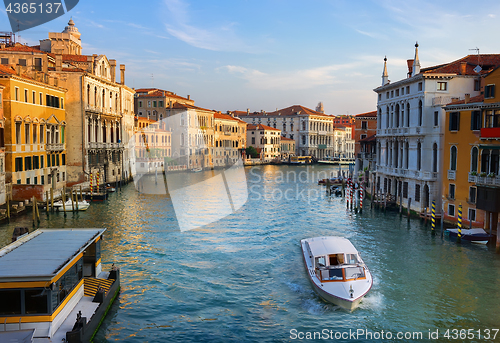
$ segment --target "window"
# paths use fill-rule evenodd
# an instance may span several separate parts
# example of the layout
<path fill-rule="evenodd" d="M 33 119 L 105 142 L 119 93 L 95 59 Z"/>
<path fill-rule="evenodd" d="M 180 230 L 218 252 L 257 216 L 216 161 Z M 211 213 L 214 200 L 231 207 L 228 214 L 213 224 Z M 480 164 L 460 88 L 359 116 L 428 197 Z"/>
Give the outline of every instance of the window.
<path fill-rule="evenodd" d="M 475 110 L 477 111 L 472 111 L 471 116 L 471 130 L 480 130 L 481 128 L 481 111 Z"/>
<path fill-rule="evenodd" d="M 418 91 L 422 91 L 423 89 L 423 84 L 424 83 L 420 82 L 418 84 Z"/>
<path fill-rule="evenodd" d="M 19 64 L 21 66 L 26 66 L 26 59 L 19 59 L 18 65 Z"/>
<path fill-rule="evenodd" d="M 25 144 L 30 144 L 30 124 L 25 124 Z"/>
<path fill-rule="evenodd" d="M 153 107 L 157 107 L 157 101 L 153 101 Z"/>
<path fill-rule="evenodd" d="M 478 170 L 478 149 L 477 147 L 473 147 L 471 151 L 471 166 L 470 171 L 473 172 L 477 172 Z"/>
<path fill-rule="evenodd" d="M 36 92 L 34 91 L 32 91 L 32 103 L 35 104 L 36 102 Z"/>
<path fill-rule="evenodd" d="M 408 198 L 408 182 L 404 182 L 403 185 L 403 198 L 406 198 L 404 199 Z"/>
<path fill-rule="evenodd" d="M 406 94 L 409 94 L 410 92 L 410 86 L 406 86 Z"/>
<path fill-rule="evenodd" d="M 42 59 L 40 58 L 35 58 L 34 61 L 34 69 L 37 71 L 42 71 Z"/>
<path fill-rule="evenodd" d="M 161 99 L 158 103 L 158 107 L 163 108 L 164 107 L 164 103 Z"/>
<path fill-rule="evenodd" d="M 60 108 L 63 109 L 64 109 L 64 100 L 61 96 L 60 101 Z"/>
<path fill-rule="evenodd" d="M 19 101 L 19 88 L 17 87 L 15 87 L 15 100 L 18 101 Z"/>
<path fill-rule="evenodd" d="M 366 130 L 368 129 L 367 121 L 362 121 L 361 124 L 361 129 Z"/>
<path fill-rule="evenodd" d="M 485 98 L 493 98 L 495 95 L 495 86 L 494 84 L 490 84 L 485 86 L 484 94 Z"/>
<path fill-rule="evenodd" d="M 366 138 L 367 135 L 365 134 L 361 134 L 360 137 L 361 140 Z"/>
<path fill-rule="evenodd" d="M 378 94 L 378 101 L 381 101 L 381 94 Z M 2 62 L 2 64 L 3 64 L 3 63 Z"/>
<path fill-rule="evenodd" d="M 449 122 L 449 131 L 457 131 L 459 130 L 460 112 L 452 112 L 450 113 Z"/>
<path fill-rule="evenodd" d="M 416 202 L 420 202 L 420 186 L 421 185 L 417 184 L 415 186 L 415 200 Z"/>
<path fill-rule="evenodd" d="M 451 204 L 448 204 L 448 215 L 454 217 L 455 215 L 455 205 Z"/>
<path fill-rule="evenodd" d="M 397 89 L 395 94 L 397 98 L 398 95 L 399 97 L 399 89 Z"/>
<path fill-rule="evenodd" d="M 421 126 L 422 126 L 423 118 L 423 105 L 421 100 L 419 101 L 418 114 L 418 125 Z"/>
<path fill-rule="evenodd" d="M 31 156 L 28 156 L 24 158 L 25 166 L 25 170 L 27 170 L 25 171 L 32 170 L 32 160 Z"/>
<path fill-rule="evenodd" d="M 471 223 L 475 221 L 476 221 L 476 210 L 472 208 L 469 208 L 468 211 L 468 218 Z"/>
<path fill-rule="evenodd" d="M 26 89 L 24 89 L 24 102 L 28 102 L 28 90 Z"/>
<path fill-rule="evenodd" d="M 480 80 L 476 80 L 478 79 L 474 80 L 474 91 L 480 91 Z"/>
<path fill-rule="evenodd" d="M 21 144 L 21 124 L 20 122 L 16 122 L 15 124 L 16 130 L 16 144 Z"/>
<path fill-rule="evenodd" d="M 440 91 L 446 91 L 447 89 L 447 82 L 437 82 L 437 90 Z"/>
<path fill-rule="evenodd" d="M 17 157 L 19 158 L 15 158 L 15 170 L 16 172 L 21 171 L 23 171 L 23 164 L 22 157 Z"/>
<path fill-rule="evenodd" d="M 44 142 L 44 125 L 41 124 L 40 127 L 40 131 L 39 129 L 40 135 L 39 134 L 40 144 L 43 144 Z"/>
<path fill-rule="evenodd" d="M 434 125 L 435 127 L 439 126 L 439 113 L 438 111 L 434 111 Z"/>
<path fill-rule="evenodd" d="M 148 107 L 151 107 L 151 101 L 148 101 Z"/>
<path fill-rule="evenodd" d="M 436 173 L 438 168 L 438 154 L 437 143 L 434 143 L 433 146 L 433 167 L 432 171 Z"/>
<path fill-rule="evenodd" d="M 386 99 L 389 99 L 389 92 L 386 92 Z"/>
<path fill-rule="evenodd" d="M 449 184 L 449 193 L 448 195 L 449 199 L 455 199 L 455 184 Z"/>
<path fill-rule="evenodd" d="M 21 290 L 0 290 L 0 298 L 3 300 L 0 303 L 0 315 L 6 315 L 21 314 Z"/>
<path fill-rule="evenodd" d="M 477 189 L 476 187 L 469 187 L 469 197 L 468 201 L 471 203 L 476 203 Z"/>
<path fill-rule="evenodd" d="M 422 158 L 421 149 L 421 144 L 420 141 L 417 145 L 417 170 L 420 170 L 421 168 L 421 162 Z"/>
<path fill-rule="evenodd" d="M 9 59 L 7 58 L 1 58 L 0 61 L 1 64 L 4 65 L 8 65 L 9 63 Z"/>
<path fill-rule="evenodd" d="M 450 150 L 450 170 L 456 170 L 457 166 L 457 150 L 456 146 L 452 146 Z"/>
<path fill-rule="evenodd" d="M 33 169 L 38 169 L 40 168 L 39 161 L 39 156 L 33 156 Z M 36 182 L 35 183 L 36 185 Z"/>
<path fill-rule="evenodd" d="M 42 105 L 43 105 L 43 95 L 40 91 L 39 96 L 39 104 Z"/>

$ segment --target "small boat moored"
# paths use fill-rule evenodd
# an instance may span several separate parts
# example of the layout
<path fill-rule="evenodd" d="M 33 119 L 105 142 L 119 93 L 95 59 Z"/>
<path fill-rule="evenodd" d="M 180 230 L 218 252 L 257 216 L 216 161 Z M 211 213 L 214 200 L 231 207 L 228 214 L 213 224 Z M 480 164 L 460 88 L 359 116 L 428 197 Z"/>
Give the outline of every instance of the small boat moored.
<path fill-rule="evenodd" d="M 359 255 L 359 253 L 348 239 L 341 237 L 319 237 L 304 239 L 300 240 L 305 264 L 309 278 L 316 292 L 325 300 L 350 311 L 354 310 L 371 288 L 373 283 L 372 275 Z"/>
<path fill-rule="evenodd" d="M 74 208 L 74 210 L 83 211 L 87 210 L 90 205 L 90 203 L 85 200 L 76 202 L 75 200 L 72 204 L 72 200 L 68 200 L 64 203 L 63 207 L 63 203 L 60 199 L 60 201 L 54 202 L 54 208 L 58 211 L 72 212 Z"/>
<path fill-rule="evenodd" d="M 482 244 L 487 244 L 490 239 L 494 237 L 493 235 L 489 234 L 484 230 L 480 228 L 466 229 L 461 228 L 461 239 L 465 241 L 469 241 L 473 243 Z M 444 231 L 448 233 L 450 238 L 458 238 L 458 228 L 451 228 Z"/>

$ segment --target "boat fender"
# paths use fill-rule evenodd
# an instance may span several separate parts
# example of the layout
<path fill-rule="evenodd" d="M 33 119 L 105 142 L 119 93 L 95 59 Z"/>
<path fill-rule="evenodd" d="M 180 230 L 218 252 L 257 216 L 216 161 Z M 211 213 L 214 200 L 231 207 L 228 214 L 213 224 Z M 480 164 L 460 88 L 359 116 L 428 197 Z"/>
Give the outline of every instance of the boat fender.
<path fill-rule="evenodd" d="M 349 290 L 350 294 L 350 297 L 353 298 L 353 295 L 354 291 L 352 287 L 352 285 L 350 285 L 350 292 Z"/>

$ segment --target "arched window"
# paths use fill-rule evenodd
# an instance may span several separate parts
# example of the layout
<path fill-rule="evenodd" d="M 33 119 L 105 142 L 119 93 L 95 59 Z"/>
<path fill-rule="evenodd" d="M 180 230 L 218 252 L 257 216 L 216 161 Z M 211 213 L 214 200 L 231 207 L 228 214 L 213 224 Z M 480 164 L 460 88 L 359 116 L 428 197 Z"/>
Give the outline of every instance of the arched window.
<path fill-rule="evenodd" d="M 91 102 L 90 93 L 90 85 L 87 85 L 87 102 L 89 106 Z"/>
<path fill-rule="evenodd" d="M 405 147 L 405 161 L 404 168 L 407 169 L 408 169 L 409 163 L 409 144 L 410 143 L 406 142 Z"/>
<path fill-rule="evenodd" d="M 105 105 L 105 91 L 103 88 L 102 95 L 102 105 L 100 106 L 105 107 L 106 103 Z"/>
<path fill-rule="evenodd" d="M 389 150 L 389 146 L 388 142 L 386 142 L 385 153 L 385 165 L 388 166 L 389 160 L 389 156 L 388 152 Z"/>
<path fill-rule="evenodd" d="M 478 149 L 477 147 L 473 147 L 471 151 L 471 166 L 470 171 L 473 172 L 477 172 L 478 170 Z"/>
<path fill-rule="evenodd" d="M 411 104 L 407 103 L 406 108 L 406 126 L 409 127 L 410 125 L 410 105 Z"/>
<path fill-rule="evenodd" d="M 400 125 L 399 119 L 400 113 L 400 108 L 399 104 L 396 104 L 395 111 L 395 127 L 399 127 Z"/>
<path fill-rule="evenodd" d="M 419 101 L 418 114 L 418 126 L 422 126 L 423 114 L 423 105 L 421 100 Z"/>
<path fill-rule="evenodd" d="M 421 170 L 421 143 L 419 142 L 417 146 L 417 170 Z"/>
<path fill-rule="evenodd" d="M 387 105 L 386 110 L 386 128 L 389 128 L 389 108 Z"/>
<path fill-rule="evenodd" d="M 433 172 L 437 172 L 438 156 L 437 145 L 435 142 L 433 145 Z"/>
<path fill-rule="evenodd" d="M 457 150 L 456 146 L 452 146 L 450 150 L 450 170 L 456 170 L 457 164 Z"/>
<path fill-rule="evenodd" d="M 382 113 L 382 111 L 379 107 L 378 111 L 377 120 L 377 128 L 380 129 L 381 129 Z"/>

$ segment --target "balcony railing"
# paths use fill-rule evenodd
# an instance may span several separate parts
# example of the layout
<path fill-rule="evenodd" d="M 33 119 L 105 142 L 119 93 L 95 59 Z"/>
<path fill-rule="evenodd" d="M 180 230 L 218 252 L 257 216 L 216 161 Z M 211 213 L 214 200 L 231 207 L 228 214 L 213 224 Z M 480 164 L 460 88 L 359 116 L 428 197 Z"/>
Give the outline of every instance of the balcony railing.
<path fill-rule="evenodd" d="M 468 182 L 477 182 L 477 180 L 478 176 L 476 175 L 471 175 L 473 174 L 469 172 L 468 177 Z"/>
<path fill-rule="evenodd" d="M 456 170 L 448 170 L 448 180 L 456 180 Z"/>
<path fill-rule="evenodd" d="M 122 148 L 124 147 L 124 143 L 114 143 L 96 142 L 89 142 L 89 148 L 92 149 L 117 149 Z"/>
<path fill-rule="evenodd" d="M 49 152 L 58 151 L 63 151 L 64 149 L 64 144 L 62 143 L 47 143 L 46 146 L 46 151 L 51 151 Z"/>

